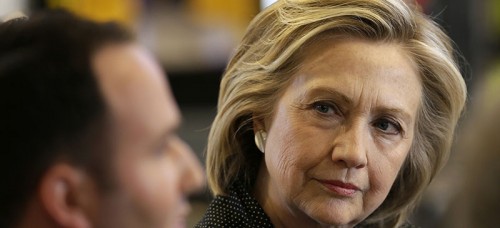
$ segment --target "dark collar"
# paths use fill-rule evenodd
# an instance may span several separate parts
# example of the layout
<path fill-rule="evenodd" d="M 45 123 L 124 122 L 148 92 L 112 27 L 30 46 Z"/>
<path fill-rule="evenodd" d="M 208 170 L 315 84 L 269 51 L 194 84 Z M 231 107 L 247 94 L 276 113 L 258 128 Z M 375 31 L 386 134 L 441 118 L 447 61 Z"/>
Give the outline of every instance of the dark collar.
<path fill-rule="evenodd" d="M 247 188 L 240 182 L 236 181 L 229 189 L 229 195 L 225 196 L 216 196 L 209 206 L 203 218 L 196 226 L 197 228 L 210 227 L 273 227 L 273 226 L 269 218 L 264 211 L 255 198 L 251 196 Z"/>

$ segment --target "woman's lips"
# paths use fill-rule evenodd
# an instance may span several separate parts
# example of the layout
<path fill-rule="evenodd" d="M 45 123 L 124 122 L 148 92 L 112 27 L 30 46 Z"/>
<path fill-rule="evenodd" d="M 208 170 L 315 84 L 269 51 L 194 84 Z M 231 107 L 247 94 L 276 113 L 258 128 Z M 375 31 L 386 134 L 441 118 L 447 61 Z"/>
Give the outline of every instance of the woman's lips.
<path fill-rule="evenodd" d="M 356 192 L 360 190 L 356 185 L 349 183 L 345 183 L 341 181 L 331 180 L 319 180 L 320 183 L 328 189 L 333 192 L 340 196 L 349 197 L 353 196 Z"/>

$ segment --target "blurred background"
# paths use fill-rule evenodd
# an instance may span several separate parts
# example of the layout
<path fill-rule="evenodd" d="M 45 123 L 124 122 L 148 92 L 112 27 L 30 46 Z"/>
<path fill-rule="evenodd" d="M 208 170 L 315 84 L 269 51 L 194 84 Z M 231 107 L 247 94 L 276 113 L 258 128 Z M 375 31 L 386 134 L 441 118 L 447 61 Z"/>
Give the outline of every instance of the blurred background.
<path fill-rule="evenodd" d="M 136 32 L 140 41 L 152 50 L 168 74 L 174 94 L 184 115 L 184 121 L 180 134 L 194 149 L 202 162 L 209 126 L 215 114 L 219 80 L 227 62 L 250 21 L 260 10 L 273 2 L 272 0 L 112 0 L 0 0 L 0 18 L 7 18 L 17 11 L 21 11 L 26 14 L 41 9 L 62 7 L 88 18 L 99 21 L 117 20 Z M 470 92 L 469 99 L 469 107 L 477 102 L 476 94 L 493 76 L 500 73 L 500 0 L 417 0 L 423 11 L 442 25 L 454 41 L 461 54 L 460 63 Z M 422 205 L 414 215 L 413 223 L 421 227 L 439 227 L 445 215 L 460 178 L 459 171 L 461 167 L 460 151 L 453 153 L 449 164 L 432 185 L 423 201 Z M 194 210 L 189 227 L 193 226 L 201 217 L 210 199 L 210 195 L 207 191 L 192 198 Z M 496 83 L 497 88 L 491 90 L 500 90 L 500 83 Z"/>

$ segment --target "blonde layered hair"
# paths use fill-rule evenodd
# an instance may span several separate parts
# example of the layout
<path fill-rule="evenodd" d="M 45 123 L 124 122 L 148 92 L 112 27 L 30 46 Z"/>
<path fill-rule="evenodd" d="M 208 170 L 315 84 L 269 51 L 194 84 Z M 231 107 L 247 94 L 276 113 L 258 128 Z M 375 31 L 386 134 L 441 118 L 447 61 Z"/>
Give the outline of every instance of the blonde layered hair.
<path fill-rule="evenodd" d="M 301 54 L 311 43 L 321 39 L 335 39 L 339 37 L 354 37 L 366 40 L 395 43 L 404 48 L 416 64 L 421 78 L 423 95 L 416 123 L 415 139 L 409 154 L 388 196 L 380 207 L 362 223 L 377 226 L 397 226 L 404 222 L 426 187 L 447 160 L 453 138 L 454 130 L 463 108 L 466 98 L 466 86 L 456 63 L 453 49 L 449 38 L 432 20 L 401 0 L 281 0 L 258 14 L 251 23 L 243 39 L 222 78 L 218 103 L 218 112 L 209 134 L 206 163 L 209 186 L 215 195 L 225 195 L 235 180 L 243 181 L 250 187 L 253 183 L 263 157 L 254 144 L 253 139 L 253 119 L 271 118 L 277 101 L 299 67 L 303 58 Z"/>

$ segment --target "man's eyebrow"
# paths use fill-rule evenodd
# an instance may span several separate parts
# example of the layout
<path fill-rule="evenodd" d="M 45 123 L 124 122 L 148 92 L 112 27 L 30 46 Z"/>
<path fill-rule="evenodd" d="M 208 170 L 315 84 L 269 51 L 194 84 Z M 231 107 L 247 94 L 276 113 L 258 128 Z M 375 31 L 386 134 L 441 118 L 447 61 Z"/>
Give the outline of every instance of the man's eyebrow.
<path fill-rule="evenodd" d="M 177 133 L 179 131 L 181 123 L 179 122 L 181 121 L 177 121 L 176 123 L 166 125 L 164 128 L 163 132 L 161 133 L 159 138 L 157 139 L 160 140 L 164 140 L 168 138 L 170 136 Z"/>

